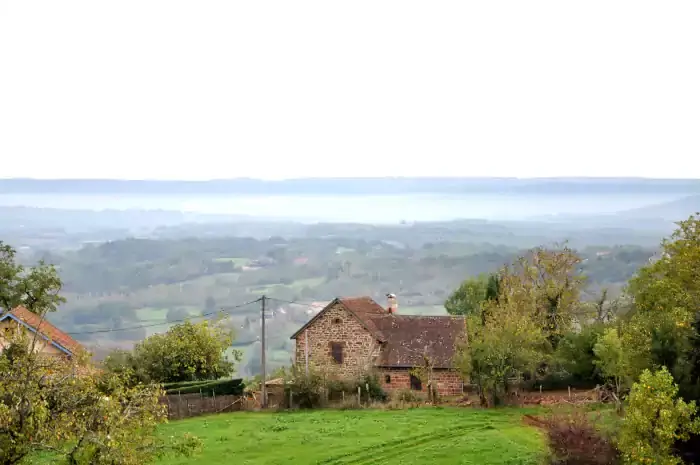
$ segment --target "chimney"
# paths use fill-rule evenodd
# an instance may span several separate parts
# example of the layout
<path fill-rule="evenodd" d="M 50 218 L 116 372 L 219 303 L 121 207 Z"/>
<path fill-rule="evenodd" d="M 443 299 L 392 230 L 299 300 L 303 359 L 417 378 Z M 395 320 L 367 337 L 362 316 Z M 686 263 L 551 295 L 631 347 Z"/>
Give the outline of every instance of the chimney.
<path fill-rule="evenodd" d="M 396 301 L 396 296 L 397 295 L 389 293 L 391 294 L 386 294 L 386 296 L 388 300 L 388 305 L 387 309 L 390 314 L 398 313 L 397 312 L 398 308 L 397 299 Z"/>

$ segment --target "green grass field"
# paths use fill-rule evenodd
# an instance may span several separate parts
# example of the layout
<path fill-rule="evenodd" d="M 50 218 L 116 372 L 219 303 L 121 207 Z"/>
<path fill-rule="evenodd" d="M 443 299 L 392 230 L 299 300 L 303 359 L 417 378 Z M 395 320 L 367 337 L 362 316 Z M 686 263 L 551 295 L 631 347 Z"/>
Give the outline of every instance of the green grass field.
<path fill-rule="evenodd" d="M 288 413 L 265 413 L 245 412 L 195 418 L 173 422 L 162 428 L 162 433 L 168 435 L 190 432 L 203 439 L 203 449 L 196 457 L 163 459 L 159 465 L 194 465 L 234 463 L 243 465 L 310 464 L 466 464 L 481 465 L 538 464 L 541 459 L 544 448 L 543 438 L 537 430 L 522 424 L 523 409 L 484 410 L 461 408 L 422 408 L 403 410 L 334 410 Z"/>

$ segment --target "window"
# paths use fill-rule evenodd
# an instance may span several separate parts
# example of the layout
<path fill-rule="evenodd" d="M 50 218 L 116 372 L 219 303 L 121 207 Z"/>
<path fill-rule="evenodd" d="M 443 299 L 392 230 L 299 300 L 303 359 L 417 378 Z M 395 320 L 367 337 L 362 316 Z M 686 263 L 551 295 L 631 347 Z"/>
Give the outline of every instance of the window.
<path fill-rule="evenodd" d="M 391 382 L 391 376 L 387 374 L 386 376 L 385 374 L 385 384 L 390 384 Z"/>
<path fill-rule="evenodd" d="M 339 324 L 343 321 L 339 318 L 335 318 L 333 321 L 334 324 Z"/>
<path fill-rule="evenodd" d="M 414 375 L 410 375 L 410 384 L 411 390 L 421 391 L 422 389 L 422 384 L 419 378 Z"/>
<path fill-rule="evenodd" d="M 343 347 L 341 343 L 332 342 L 331 345 L 331 355 L 333 359 L 334 359 L 336 363 L 341 364 L 343 363 Z"/>

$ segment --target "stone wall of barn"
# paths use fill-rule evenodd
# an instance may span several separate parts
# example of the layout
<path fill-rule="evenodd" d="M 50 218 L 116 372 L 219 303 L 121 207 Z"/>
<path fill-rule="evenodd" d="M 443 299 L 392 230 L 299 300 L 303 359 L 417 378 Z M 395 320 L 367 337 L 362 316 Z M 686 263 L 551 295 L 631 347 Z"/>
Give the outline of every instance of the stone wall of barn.
<path fill-rule="evenodd" d="M 448 397 L 453 396 L 460 396 L 463 392 L 463 380 L 459 373 L 453 370 L 442 369 L 433 371 L 433 378 L 437 385 L 437 390 L 439 395 Z M 411 380 L 410 369 L 406 368 L 380 368 L 380 382 L 384 390 L 389 393 L 399 390 L 411 390 Z M 422 383 L 421 392 L 428 394 L 428 388 L 426 383 Z"/>
<path fill-rule="evenodd" d="M 306 363 L 306 340 L 308 336 L 308 360 L 310 366 L 318 366 L 328 370 L 339 377 L 348 378 L 365 373 L 371 369 L 379 349 L 378 343 L 359 321 L 338 302 L 319 316 L 303 331 L 296 337 L 295 358 L 298 371 L 304 372 Z M 331 343 L 341 343 L 343 359 L 341 364 L 336 363 L 332 357 L 331 348 Z"/>

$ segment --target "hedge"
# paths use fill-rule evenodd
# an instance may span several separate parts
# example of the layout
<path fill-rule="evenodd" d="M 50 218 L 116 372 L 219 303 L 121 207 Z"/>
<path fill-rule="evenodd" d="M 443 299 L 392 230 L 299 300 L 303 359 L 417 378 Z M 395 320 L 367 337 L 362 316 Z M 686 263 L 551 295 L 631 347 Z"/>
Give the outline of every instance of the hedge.
<path fill-rule="evenodd" d="M 178 394 L 202 393 L 203 396 L 209 397 L 213 395 L 242 395 L 244 391 L 245 386 L 242 379 L 224 379 L 226 380 L 182 382 L 170 383 L 164 384 L 164 388 L 169 395 Z"/>

